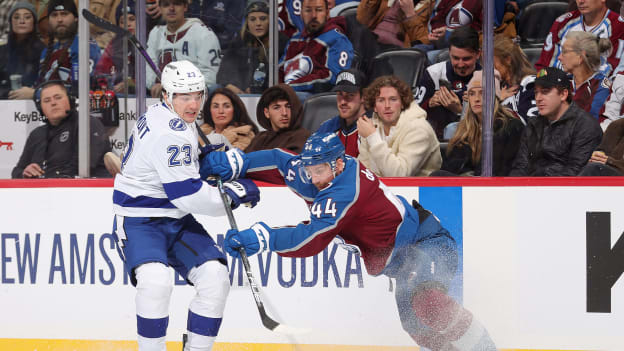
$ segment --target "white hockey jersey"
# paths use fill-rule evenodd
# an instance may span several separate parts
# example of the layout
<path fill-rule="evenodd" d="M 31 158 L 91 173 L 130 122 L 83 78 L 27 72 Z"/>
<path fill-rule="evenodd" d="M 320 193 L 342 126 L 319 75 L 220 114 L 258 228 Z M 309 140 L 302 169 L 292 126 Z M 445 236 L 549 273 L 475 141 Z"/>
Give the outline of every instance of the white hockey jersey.
<path fill-rule="evenodd" d="M 216 77 L 220 63 L 221 48 L 217 37 L 213 31 L 197 18 L 187 18 L 185 23 L 174 33 L 168 31 L 166 25 L 160 25 L 153 28 L 149 35 L 147 46 L 147 51 L 149 55 L 161 71 L 169 62 L 183 60 L 188 60 L 198 67 L 204 76 L 207 87 L 216 83 Z M 156 81 L 156 75 L 149 66 L 147 67 L 146 74 L 146 85 L 149 89 Z"/>
<path fill-rule="evenodd" d="M 113 199 L 113 210 L 115 214 L 131 217 L 165 217 L 180 218 L 190 213 L 220 216 L 225 214 L 224 207 L 218 189 L 201 180 L 199 174 L 199 156 L 198 135 L 194 124 L 185 122 L 167 108 L 162 102 L 149 107 L 146 113 L 137 120 L 127 144 L 122 161 L 122 171 L 115 177 Z"/>

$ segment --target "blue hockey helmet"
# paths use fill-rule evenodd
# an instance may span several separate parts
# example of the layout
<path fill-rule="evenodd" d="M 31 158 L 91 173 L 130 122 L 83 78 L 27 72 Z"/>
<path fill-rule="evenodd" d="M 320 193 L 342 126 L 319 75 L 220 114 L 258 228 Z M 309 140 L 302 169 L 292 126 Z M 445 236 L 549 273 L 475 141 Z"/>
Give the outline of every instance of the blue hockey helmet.
<path fill-rule="evenodd" d="M 331 169 L 334 174 L 336 173 L 336 159 L 344 159 L 345 153 L 345 149 L 343 144 L 335 133 L 313 133 L 307 140 L 300 155 L 301 163 L 300 173 L 301 179 L 305 182 L 310 182 L 310 176 L 306 173 L 305 167 L 326 163 L 330 165 Z"/>

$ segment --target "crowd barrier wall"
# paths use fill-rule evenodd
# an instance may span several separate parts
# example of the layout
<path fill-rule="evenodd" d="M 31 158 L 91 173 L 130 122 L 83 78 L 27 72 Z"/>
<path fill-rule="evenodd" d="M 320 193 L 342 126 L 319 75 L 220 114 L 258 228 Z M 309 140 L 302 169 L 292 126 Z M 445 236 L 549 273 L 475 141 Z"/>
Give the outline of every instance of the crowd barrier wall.
<path fill-rule="evenodd" d="M 413 179 L 393 179 L 384 179 L 394 192 L 419 201 L 434 212 L 457 240 L 463 257 L 452 292 L 486 326 L 500 350 L 624 350 L 624 279 L 620 279 L 624 266 L 624 178 Z M 112 180 L 0 180 L 0 350 L 137 350 L 134 293 L 112 239 Z M 282 323 L 311 330 L 306 334 L 294 336 L 278 335 L 263 328 L 239 261 L 229 260 L 232 286 L 215 350 L 320 350 L 393 351 L 418 349 L 408 335 L 402 331 L 389 278 L 368 276 L 360 258 L 332 244 L 320 255 L 305 259 L 282 258 L 271 252 L 249 258 L 269 315 Z M 261 201 L 255 209 L 242 208 L 234 211 L 241 229 L 261 220 L 273 226 L 294 224 L 309 217 L 306 205 L 285 187 L 261 184 Z M 176 284 L 171 301 L 167 350 L 181 350 L 181 336 L 186 328 L 187 306 L 195 290 L 171 274 Z M 197 216 L 220 244 L 229 224 L 224 217 Z"/>

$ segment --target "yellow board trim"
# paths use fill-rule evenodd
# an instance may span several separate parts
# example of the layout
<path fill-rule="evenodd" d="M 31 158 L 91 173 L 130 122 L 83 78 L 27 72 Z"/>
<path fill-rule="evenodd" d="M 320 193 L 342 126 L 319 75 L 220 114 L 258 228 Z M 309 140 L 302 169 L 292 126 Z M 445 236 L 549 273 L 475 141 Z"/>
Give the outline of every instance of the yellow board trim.
<path fill-rule="evenodd" d="M 0 339 L 0 350 L 15 351 L 32 351 L 36 350 L 57 351 L 138 351 L 137 341 L 99 340 L 77 340 L 55 339 Z M 364 346 L 342 345 L 311 344 L 303 345 L 268 343 L 234 343 L 216 342 L 213 351 L 415 351 L 419 349 L 417 346 L 406 347 L 392 346 Z M 514 349 L 500 349 L 500 351 L 590 351 L 588 350 Z M 181 342 L 167 342 L 167 351 L 180 351 L 182 348 Z"/>

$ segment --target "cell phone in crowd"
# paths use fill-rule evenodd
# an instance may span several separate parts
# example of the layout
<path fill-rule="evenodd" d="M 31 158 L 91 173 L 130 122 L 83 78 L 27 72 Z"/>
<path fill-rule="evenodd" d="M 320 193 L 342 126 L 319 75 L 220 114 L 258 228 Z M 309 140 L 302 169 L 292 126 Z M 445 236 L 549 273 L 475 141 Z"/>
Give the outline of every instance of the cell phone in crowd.
<path fill-rule="evenodd" d="M 370 119 L 373 117 L 373 111 L 371 110 L 369 110 L 365 112 L 364 115 L 365 116 Z"/>
<path fill-rule="evenodd" d="M 446 80 L 442 79 L 440 79 L 439 82 L 439 88 L 443 87 L 443 86 L 447 88 L 450 91 L 452 91 L 452 86 L 450 82 Z"/>

